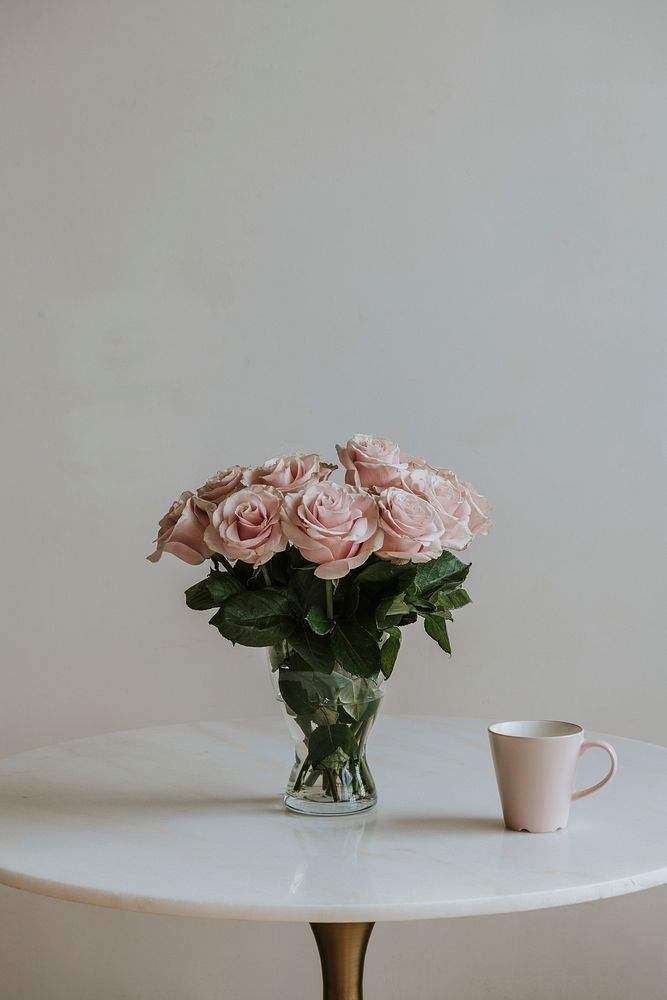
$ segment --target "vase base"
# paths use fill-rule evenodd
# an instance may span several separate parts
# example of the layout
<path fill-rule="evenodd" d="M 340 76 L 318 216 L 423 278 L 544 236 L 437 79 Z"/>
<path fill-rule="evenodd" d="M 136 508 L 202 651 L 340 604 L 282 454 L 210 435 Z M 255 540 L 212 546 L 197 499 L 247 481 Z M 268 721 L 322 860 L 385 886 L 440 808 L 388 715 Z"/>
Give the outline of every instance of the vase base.
<path fill-rule="evenodd" d="M 354 814 L 365 811 L 375 806 L 378 799 L 374 796 L 344 801 L 335 802 L 328 798 L 318 799 L 314 797 L 310 798 L 304 798 L 287 793 L 284 797 L 284 803 L 289 810 L 297 813 L 316 816 L 342 816 Z"/>

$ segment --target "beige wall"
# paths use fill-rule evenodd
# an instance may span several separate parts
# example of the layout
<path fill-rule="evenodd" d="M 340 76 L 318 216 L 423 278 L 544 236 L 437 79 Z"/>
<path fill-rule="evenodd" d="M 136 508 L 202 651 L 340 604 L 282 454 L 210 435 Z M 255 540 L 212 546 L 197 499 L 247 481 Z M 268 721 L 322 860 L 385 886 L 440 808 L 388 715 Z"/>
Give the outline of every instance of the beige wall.
<path fill-rule="evenodd" d="M 261 654 L 228 648 L 181 600 L 197 572 L 168 558 L 157 568 L 145 562 L 158 517 L 175 494 L 219 466 L 301 447 L 334 456 L 333 442 L 359 429 L 383 433 L 470 478 L 494 500 L 496 530 L 471 550 L 473 607 L 459 614 L 451 663 L 419 632 L 410 636 L 387 698 L 387 709 L 487 716 L 573 717 L 592 727 L 667 744 L 664 656 L 664 350 L 667 148 L 664 126 L 666 9 L 661 2 L 399 0 L 203 0 L 180 2 L 5 0 L 0 4 L 1 226 L 3 470 L 2 678 L 0 752 L 132 725 L 275 711 Z M 0 995 L 8 1000 L 206 1000 L 318 995 L 316 954 L 305 928 L 186 921 L 95 910 L 0 890 Z M 369 959 L 368 998 L 456 996 L 462 998 L 656 1000 L 664 996 L 666 893 L 654 893 L 536 915 L 379 927 Z"/>

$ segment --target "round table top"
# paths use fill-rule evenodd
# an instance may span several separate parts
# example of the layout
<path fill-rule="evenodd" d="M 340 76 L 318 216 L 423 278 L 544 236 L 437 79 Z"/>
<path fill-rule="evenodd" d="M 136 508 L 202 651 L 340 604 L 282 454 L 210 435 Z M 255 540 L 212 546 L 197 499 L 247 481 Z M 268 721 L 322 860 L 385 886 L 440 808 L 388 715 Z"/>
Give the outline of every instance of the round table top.
<path fill-rule="evenodd" d="M 667 748 L 611 737 L 619 755 L 619 773 L 612 783 L 596 794 L 573 804 L 569 829 L 551 834 L 534 835 L 504 830 L 484 722 L 430 717 L 385 716 L 379 719 L 369 741 L 369 755 L 379 790 L 379 806 L 356 816 L 323 818 L 290 814 L 280 798 L 294 753 L 283 719 L 177 725 L 115 733 L 28 751 L 0 762 L 0 883 L 58 898 L 131 910 L 169 914 L 266 920 L 333 921 L 397 920 L 487 914 L 556 906 L 622 894 L 667 882 Z M 589 784 L 606 771 L 606 757 L 591 750 L 580 762 L 578 784 Z"/>

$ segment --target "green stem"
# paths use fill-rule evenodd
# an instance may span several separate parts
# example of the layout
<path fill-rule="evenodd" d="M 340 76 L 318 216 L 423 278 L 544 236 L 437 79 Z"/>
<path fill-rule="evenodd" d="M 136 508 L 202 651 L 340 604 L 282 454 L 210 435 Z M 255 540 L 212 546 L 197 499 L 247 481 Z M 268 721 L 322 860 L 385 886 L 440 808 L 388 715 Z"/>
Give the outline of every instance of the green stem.
<path fill-rule="evenodd" d="M 359 767 L 361 776 L 365 787 L 368 794 L 372 795 L 376 792 L 376 787 L 371 773 L 365 758 L 365 754 L 359 757 Z"/>
<path fill-rule="evenodd" d="M 368 794 L 374 794 L 376 789 L 375 783 L 365 758 L 365 744 L 375 713 L 371 717 L 365 720 L 355 734 L 359 749 L 359 769 L 365 787 Z"/>
<path fill-rule="evenodd" d="M 336 782 L 335 772 L 327 768 L 325 772 L 328 778 L 329 784 L 329 792 L 335 803 L 340 801 L 338 792 Z"/>
<path fill-rule="evenodd" d="M 300 790 L 305 774 L 310 765 L 310 759 L 307 755 L 301 766 L 294 783 L 293 790 L 296 794 Z"/>
<path fill-rule="evenodd" d="M 295 716 L 297 724 L 304 734 L 306 746 L 311 735 L 313 730 L 313 724 L 306 718 L 304 723 L 304 717 L 300 716 Z"/>
<path fill-rule="evenodd" d="M 233 575 L 233 568 L 229 561 L 220 553 L 214 553 L 213 559 L 222 563 L 228 572 Z"/>
<path fill-rule="evenodd" d="M 333 581 L 328 579 L 325 581 L 326 587 L 325 586 L 326 594 L 326 612 L 329 619 L 333 621 L 334 617 L 333 602 Z"/>
<path fill-rule="evenodd" d="M 261 567 L 262 574 L 267 587 L 270 587 L 272 583 L 267 567 L 263 564 Z"/>

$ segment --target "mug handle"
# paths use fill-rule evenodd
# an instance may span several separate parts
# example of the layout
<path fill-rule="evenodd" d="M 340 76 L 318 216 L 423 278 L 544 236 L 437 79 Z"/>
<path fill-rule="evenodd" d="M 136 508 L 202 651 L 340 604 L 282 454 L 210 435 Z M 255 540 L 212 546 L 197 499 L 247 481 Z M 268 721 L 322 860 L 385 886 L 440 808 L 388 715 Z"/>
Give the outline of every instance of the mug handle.
<path fill-rule="evenodd" d="M 616 773 L 618 764 L 616 752 L 610 744 L 604 741 L 584 740 L 581 745 L 579 751 L 579 756 L 582 756 L 585 751 L 591 748 L 600 748 L 607 752 L 611 761 L 610 769 L 604 778 L 586 789 L 576 790 L 572 793 L 572 801 L 576 800 L 591 794 L 601 788 L 611 780 Z"/>

